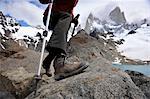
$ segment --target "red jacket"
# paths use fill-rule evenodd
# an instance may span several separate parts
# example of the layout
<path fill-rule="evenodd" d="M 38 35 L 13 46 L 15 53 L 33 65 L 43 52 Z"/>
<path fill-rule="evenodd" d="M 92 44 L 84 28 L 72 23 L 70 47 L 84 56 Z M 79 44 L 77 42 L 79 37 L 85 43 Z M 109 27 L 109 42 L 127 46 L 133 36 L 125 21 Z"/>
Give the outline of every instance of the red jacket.
<path fill-rule="evenodd" d="M 52 8 L 52 12 L 59 12 L 60 11 L 67 12 L 73 15 L 73 9 L 76 5 L 78 1 L 79 0 L 54 0 L 53 3 Z M 50 1 L 48 0 L 40 0 L 41 3 L 46 4 Z M 44 15 L 47 15 L 48 14 L 48 10 L 49 8 L 48 6 L 44 13 Z"/>

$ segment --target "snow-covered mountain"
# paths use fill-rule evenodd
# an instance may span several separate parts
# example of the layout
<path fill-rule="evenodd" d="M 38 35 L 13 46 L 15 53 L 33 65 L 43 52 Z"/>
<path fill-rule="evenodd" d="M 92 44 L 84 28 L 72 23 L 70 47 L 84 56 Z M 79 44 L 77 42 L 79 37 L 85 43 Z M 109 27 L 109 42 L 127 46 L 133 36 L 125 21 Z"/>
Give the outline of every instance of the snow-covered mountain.
<path fill-rule="evenodd" d="M 121 52 L 122 52 L 123 55 L 128 56 L 128 58 L 133 59 L 148 60 L 146 61 L 150 60 L 150 26 L 146 27 L 144 27 L 136 29 L 134 34 L 129 34 L 123 37 L 122 37 L 125 41 L 124 43 L 118 46 L 118 50 Z"/>
<path fill-rule="evenodd" d="M 111 6 L 113 7 L 108 7 L 107 11 L 103 11 L 100 13 L 105 12 L 102 16 L 99 15 L 94 13 L 90 13 L 87 20 L 85 28 L 86 32 L 92 36 L 98 36 L 95 38 L 103 37 L 101 38 L 108 39 L 113 39 L 115 40 L 118 47 L 118 51 L 122 52 L 121 53 L 129 58 L 137 60 L 149 61 L 150 59 L 150 51 L 147 49 L 150 49 L 150 18 L 144 18 L 146 17 L 140 18 L 143 20 L 134 21 L 131 23 L 129 23 L 126 17 L 126 12 L 125 12 L 118 6 Z M 19 24 L 14 18 L 10 17 L 5 17 L 1 11 L 0 14 L 0 41 L 1 41 L 5 42 L 5 40 L 10 39 L 12 39 L 20 44 L 20 45 L 25 46 L 29 48 L 36 49 L 40 50 L 42 42 L 43 36 L 41 35 L 44 29 L 39 26 L 35 27 L 24 27 Z M 5 50 L 5 47 L 2 42 L 0 42 L 0 47 Z M 69 39 L 71 36 L 71 32 L 72 28 L 71 27 L 68 37 Z M 51 34 L 49 32 L 49 36 L 47 37 L 47 41 Z"/>
<path fill-rule="evenodd" d="M 114 6 L 115 5 L 108 7 L 106 7 L 108 8 L 100 11 L 96 14 L 91 12 L 86 22 L 85 31 L 86 29 L 87 33 L 97 38 L 102 37 L 105 39 L 114 39 L 118 45 L 117 44 L 118 50 L 118 51 L 122 53 L 122 55 L 123 55 L 131 59 L 137 60 L 148 61 L 150 60 L 150 22 L 150 18 L 146 18 L 144 17 L 140 19 L 142 20 L 134 21 L 135 20 L 129 22 L 125 16 L 126 16 L 126 12 L 124 12 L 118 5 Z M 98 15 L 98 13 L 101 14 L 103 15 Z"/>
<path fill-rule="evenodd" d="M 41 46 L 41 41 L 42 43 L 43 38 L 42 34 L 44 30 L 41 26 L 33 27 L 29 26 L 27 27 L 21 26 L 15 18 L 8 16 L 4 16 L 2 12 L 0 12 L 0 42 L 1 40 L 0 44 L 0 48 L 5 49 L 5 45 L 4 43 L 5 41 L 10 39 L 14 40 L 14 41 L 19 43 L 20 46 L 24 46 L 28 48 L 34 49 L 38 49 L 39 50 Z M 48 36 L 47 39 L 48 41 Z M 39 45 L 39 49 L 38 47 Z M 50 33 L 49 34 L 50 36 Z"/>
<path fill-rule="evenodd" d="M 5 17 L 1 11 L 0 13 L 0 31 L 1 35 L 7 38 L 10 37 L 8 38 L 12 38 L 12 37 L 14 33 L 15 35 L 16 31 L 17 33 L 20 27 L 19 23 L 16 22 L 16 20 L 8 16 L 9 17 Z"/>
<path fill-rule="evenodd" d="M 1 11 L 0 13 L 0 49 L 5 49 L 5 44 L 3 43 L 7 40 L 12 39 L 16 42 L 18 42 L 20 46 L 25 46 L 25 47 L 33 49 L 38 51 L 41 50 L 42 46 L 42 42 L 43 38 L 44 38 L 42 34 L 43 34 L 44 29 L 40 26 L 32 27 L 34 26 L 21 26 L 16 19 L 10 16 L 5 16 Z M 68 34 L 68 42 L 71 37 L 71 33 L 72 35 L 73 28 L 71 28 L 75 25 L 72 25 Z M 48 36 L 46 38 L 47 42 L 48 41 L 51 35 L 51 31 L 49 31 Z M 78 29 L 81 27 L 76 28 Z M 75 33 L 76 35 L 76 30 Z"/>

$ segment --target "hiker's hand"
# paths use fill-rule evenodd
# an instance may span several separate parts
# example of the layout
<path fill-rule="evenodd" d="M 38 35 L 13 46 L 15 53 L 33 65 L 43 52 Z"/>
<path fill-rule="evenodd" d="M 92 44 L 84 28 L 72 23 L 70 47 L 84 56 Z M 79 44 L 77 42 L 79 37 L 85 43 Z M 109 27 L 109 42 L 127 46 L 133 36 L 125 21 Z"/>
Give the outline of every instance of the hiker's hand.
<path fill-rule="evenodd" d="M 76 17 L 72 19 L 72 23 L 76 24 L 75 25 L 75 28 L 78 24 L 78 19 Z"/>
<path fill-rule="evenodd" d="M 75 28 L 78 24 L 78 19 L 80 15 L 79 13 L 77 16 L 73 18 L 72 23 L 76 24 L 75 25 Z"/>
<path fill-rule="evenodd" d="M 39 3 L 45 4 L 52 3 L 52 0 L 38 0 L 41 2 Z"/>
<path fill-rule="evenodd" d="M 49 0 L 49 3 L 52 3 L 52 0 Z"/>

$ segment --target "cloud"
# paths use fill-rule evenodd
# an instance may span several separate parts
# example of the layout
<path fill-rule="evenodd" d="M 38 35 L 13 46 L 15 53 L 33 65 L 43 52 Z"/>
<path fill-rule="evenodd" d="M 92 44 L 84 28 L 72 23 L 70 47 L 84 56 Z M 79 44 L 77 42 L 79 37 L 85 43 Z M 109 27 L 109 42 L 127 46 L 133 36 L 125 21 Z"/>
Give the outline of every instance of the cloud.
<path fill-rule="evenodd" d="M 114 2 L 121 6 L 121 9 L 127 13 L 126 16 L 129 19 L 127 20 L 132 20 L 136 17 L 134 16 L 137 15 L 137 20 L 138 18 L 139 17 L 150 16 L 149 13 L 150 15 L 150 0 L 79 0 L 78 4 L 77 5 L 74 10 L 76 16 L 77 13 L 81 14 L 80 18 L 80 22 L 83 24 L 85 23 L 86 19 L 88 16 L 90 12 L 96 12 L 101 10 L 107 5 L 110 3 Z M 18 19 L 19 20 L 23 20 L 29 24 L 32 25 L 43 25 L 42 19 L 43 15 L 43 13 L 47 5 L 44 5 L 40 4 L 38 0 L 0 0 L 0 10 L 3 11 L 4 14 L 9 14 L 14 17 Z"/>
<path fill-rule="evenodd" d="M 83 23 L 81 24 L 85 24 L 85 21 L 88 16 L 90 12 L 94 12 L 94 13 L 102 11 L 102 12 L 107 9 L 109 9 L 105 7 L 109 5 L 113 5 L 113 4 L 118 6 L 122 9 L 121 10 L 125 12 L 125 15 L 128 21 L 130 22 L 135 21 L 141 19 L 142 19 L 149 16 L 150 18 L 150 0 L 79 0 L 79 2 L 76 8 L 75 9 L 75 14 L 79 13 L 81 14 L 80 21 Z M 104 13 L 100 13 L 99 16 L 103 16 Z"/>
<path fill-rule="evenodd" d="M 150 3 L 148 1 L 150 0 L 141 0 L 133 1 L 135 0 L 131 1 L 125 1 L 119 2 L 119 4 L 124 12 L 125 12 L 125 15 L 128 21 L 130 22 L 140 20 L 144 18 L 150 17 Z"/>
<path fill-rule="evenodd" d="M 40 6 L 42 7 L 39 7 L 40 5 L 37 6 L 38 3 L 35 3 L 34 5 L 35 0 L 1 0 L 0 3 L 1 7 L 0 5 L 0 10 L 5 14 L 9 14 L 14 17 L 18 19 L 19 20 L 23 20 L 29 24 L 32 25 L 36 26 L 37 25 L 43 25 L 42 19 L 43 15 L 44 7 Z"/>

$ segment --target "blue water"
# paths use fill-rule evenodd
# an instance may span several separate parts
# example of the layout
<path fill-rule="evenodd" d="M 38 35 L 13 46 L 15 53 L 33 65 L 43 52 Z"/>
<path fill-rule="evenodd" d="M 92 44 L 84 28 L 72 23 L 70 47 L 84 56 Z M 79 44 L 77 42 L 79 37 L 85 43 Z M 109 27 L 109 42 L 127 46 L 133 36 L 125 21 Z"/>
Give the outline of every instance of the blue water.
<path fill-rule="evenodd" d="M 113 66 L 119 68 L 124 71 L 127 70 L 137 71 L 144 74 L 145 75 L 149 76 L 150 78 L 150 65 L 128 65 L 116 64 L 112 64 Z"/>

